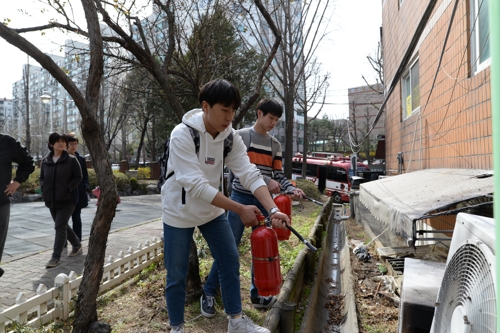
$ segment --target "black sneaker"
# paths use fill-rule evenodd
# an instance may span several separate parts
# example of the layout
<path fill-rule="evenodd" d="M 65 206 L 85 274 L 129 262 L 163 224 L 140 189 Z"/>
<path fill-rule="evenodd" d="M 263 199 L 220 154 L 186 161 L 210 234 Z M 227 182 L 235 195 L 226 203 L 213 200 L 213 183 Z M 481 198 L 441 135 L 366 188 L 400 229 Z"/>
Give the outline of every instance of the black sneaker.
<path fill-rule="evenodd" d="M 50 268 L 55 267 L 60 264 L 60 259 L 51 258 L 46 265 L 46 268 Z"/>
<path fill-rule="evenodd" d="M 4 271 L 1 267 L 0 269 L 0 277 L 3 276 L 4 272 Z"/>
<path fill-rule="evenodd" d="M 251 299 L 253 306 L 257 309 L 269 309 L 277 300 L 278 299 L 274 296 L 270 296 L 266 297 L 262 296 L 257 296 L 259 297 L 253 298 Z"/>
<path fill-rule="evenodd" d="M 81 252 L 82 254 L 82 246 L 81 243 L 79 247 L 73 247 L 71 252 L 68 255 L 69 257 L 73 257 L 79 255 Z"/>
<path fill-rule="evenodd" d="M 211 296 L 205 295 L 204 291 L 200 299 L 201 312 L 203 316 L 208 318 L 212 318 L 214 317 L 216 312 L 215 307 L 215 297 Z"/>

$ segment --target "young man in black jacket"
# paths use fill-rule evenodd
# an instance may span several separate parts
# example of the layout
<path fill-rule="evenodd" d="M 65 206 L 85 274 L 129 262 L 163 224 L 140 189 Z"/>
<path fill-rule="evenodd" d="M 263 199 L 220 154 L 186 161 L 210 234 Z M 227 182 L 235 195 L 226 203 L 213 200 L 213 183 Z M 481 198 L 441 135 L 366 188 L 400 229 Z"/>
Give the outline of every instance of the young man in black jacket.
<path fill-rule="evenodd" d="M 17 140 L 10 136 L 5 134 L 0 134 L 0 263 L 6 240 L 10 216 L 10 196 L 13 195 L 22 182 L 26 181 L 35 168 L 33 161 L 26 148 L 21 145 Z M 14 162 L 18 164 L 16 175 L 12 180 L 12 163 Z M 0 278 L 5 271 L 0 267 Z"/>

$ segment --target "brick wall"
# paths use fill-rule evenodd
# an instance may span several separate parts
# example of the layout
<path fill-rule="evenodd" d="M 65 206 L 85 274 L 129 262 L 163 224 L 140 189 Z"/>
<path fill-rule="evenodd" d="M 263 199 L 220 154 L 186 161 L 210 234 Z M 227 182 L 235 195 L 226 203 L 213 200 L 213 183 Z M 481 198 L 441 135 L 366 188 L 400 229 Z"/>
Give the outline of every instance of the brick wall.
<path fill-rule="evenodd" d="M 490 67 L 474 74 L 469 45 L 469 2 L 464 0 L 459 2 L 439 71 L 437 67 L 455 2 L 448 0 L 438 0 L 430 19 L 414 54 L 419 59 L 420 71 L 420 109 L 404 120 L 402 114 L 401 81 L 386 104 L 386 162 L 388 173 L 395 173 L 398 169 L 397 152 L 404 152 L 404 168 L 406 172 L 430 168 L 449 168 L 492 169 L 492 134 L 490 94 Z M 384 75 L 386 87 L 390 85 L 422 15 L 430 1 L 404 1 L 400 8 L 397 0 L 383 0 L 383 33 Z"/>

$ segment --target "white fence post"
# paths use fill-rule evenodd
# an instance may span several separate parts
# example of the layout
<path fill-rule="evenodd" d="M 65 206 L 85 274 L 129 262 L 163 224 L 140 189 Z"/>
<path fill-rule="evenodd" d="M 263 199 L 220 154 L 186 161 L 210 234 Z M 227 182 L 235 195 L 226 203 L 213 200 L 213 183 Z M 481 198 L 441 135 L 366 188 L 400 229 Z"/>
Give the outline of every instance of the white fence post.
<path fill-rule="evenodd" d="M 16 320 L 19 324 L 24 325 L 27 321 L 27 311 L 25 311 L 16 316 Z M 20 292 L 16 298 L 15 304 L 18 305 L 20 305 L 26 302 L 27 299 L 25 294 L 24 292 Z"/>
<path fill-rule="evenodd" d="M 55 306 L 58 310 L 58 313 L 56 314 L 56 318 L 58 317 L 66 321 L 69 317 L 69 302 L 70 288 L 69 284 L 70 280 L 68 276 L 63 273 L 61 273 L 55 277 L 55 287 L 60 290 L 59 297 L 55 301 Z"/>
<path fill-rule="evenodd" d="M 44 302 L 37 306 L 37 317 L 39 317 L 39 318 L 47 313 L 48 309 L 47 304 L 48 303 Z M 36 291 L 37 296 L 38 295 L 41 295 L 47 292 L 47 288 L 45 285 L 41 284 L 40 284 Z"/>

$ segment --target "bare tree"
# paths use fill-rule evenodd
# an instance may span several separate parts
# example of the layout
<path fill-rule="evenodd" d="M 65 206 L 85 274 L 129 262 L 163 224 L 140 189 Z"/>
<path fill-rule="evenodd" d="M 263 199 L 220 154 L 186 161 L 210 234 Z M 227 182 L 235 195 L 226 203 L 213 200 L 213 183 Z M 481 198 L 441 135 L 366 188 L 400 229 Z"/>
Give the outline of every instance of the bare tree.
<path fill-rule="evenodd" d="M 328 19 L 325 17 L 330 1 L 312 1 L 308 2 L 294 1 L 270 0 L 265 3 L 273 19 L 276 23 L 279 32 L 283 37 L 275 60 L 270 67 L 270 72 L 266 76 L 276 95 L 284 102 L 286 123 L 285 161 L 291 161 L 293 152 L 293 140 L 294 112 L 298 103 L 297 96 L 304 93 L 303 87 L 306 67 L 314 61 L 314 54 L 320 43 L 326 36 L 327 25 L 322 24 Z M 254 47 L 253 41 L 256 41 L 262 50 L 269 50 L 269 28 L 254 15 L 255 11 L 247 1 L 240 0 L 240 4 L 245 11 L 245 15 L 241 15 L 243 24 L 247 30 L 241 35 L 247 38 L 249 47 Z M 292 168 L 291 163 L 284 163 L 284 172 L 287 177 L 291 177 Z M 303 101 L 308 97 L 302 96 Z M 235 119 L 236 123 L 241 119 Z"/>
<path fill-rule="evenodd" d="M 320 73 L 320 63 L 318 63 L 316 58 L 313 58 L 311 62 L 307 64 L 306 68 L 304 70 L 302 80 L 300 84 L 303 90 L 303 94 L 298 94 L 297 99 L 298 105 L 302 108 L 304 117 L 304 133 L 303 152 L 302 177 L 306 179 L 307 165 L 307 153 L 309 150 L 307 137 L 309 123 L 317 117 L 322 110 L 325 102 L 327 90 L 329 86 L 329 80 L 330 76 L 329 73 L 323 74 Z M 309 110 L 316 104 L 317 107 L 316 112 L 310 119 L 308 116 Z"/>
<path fill-rule="evenodd" d="M 30 121 L 30 103 L 29 84 L 30 72 L 29 57 L 28 55 L 27 60 L 28 60 L 27 65 L 24 66 L 23 73 L 23 85 L 25 97 L 25 103 L 26 107 L 25 114 L 25 126 L 26 132 L 25 145 L 29 153 L 30 151 L 31 153 L 31 144 Z"/>
<path fill-rule="evenodd" d="M 120 77 L 116 76 L 109 78 L 107 84 L 102 86 L 102 91 L 99 103 L 99 119 L 102 133 L 105 135 L 105 143 L 107 150 L 109 150 L 115 139 L 117 137 L 129 116 L 129 107 L 130 105 L 127 100 L 123 95 L 122 83 L 123 79 Z"/>
<path fill-rule="evenodd" d="M 366 84 L 374 91 L 378 93 L 383 94 L 383 89 L 384 84 L 383 65 L 383 58 L 381 44 L 382 43 L 378 42 L 377 50 L 374 55 L 368 55 L 367 58 L 372 68 L 375 72 L 377 77 L 376 80 L 376 84 L 374 85 L 368 82 L 368 81 L 363 74 L 362 77 Z"/>
<path fill-rule="evenodd" d="M 117 200 L 116 184 L 107 157 L 107 152 L 99 125 L 98 112 L 99 91 L 103 75 L 103 46 L 96 6 L 92 0 L 81 0 L 82 5 L 88 30 L 87 36 L 89 40 L 90 56 L 90 65 L 85 94 L 81 93 L 79 89 L 63 70 L 49 57 L 33 44 L 20 35 L 26 32 L 44 30 L 48 27 L 39 27 L 12 29 L 2 22 L 0 26 L 0 37 L 27 54 L 33 58 L 55 78 L 66 90 L 70 94 L 81 113 L 83 136 L 88 146 L 93 159 L 99 183 L 101 187 L 101 203 L 98 207 L 92 226 L 89 242 L 89 250 L 85 263 L 84 274 L 78 295 L 76 306 L 73 332 L 87 332 L 93 322 L 97 321 L 96 301 L 103 270 L 104 257 L 107 239 L 112 219 L 113 219 Z M 56 0 L 55 5 L 63 9 L 61 4 Z"/>
<path fill-rule="evenodd" d="M 127 1 L 111 3 L 100 0 L 80 0 L 85 17 L 85 22 L 76 22 L 74 2 L 63 2 L 56 0 L 46 2 L 59 16 L 60 21 L 52 18 L 46 25 L 14 29 L 0 23 L 0 37 L 32 57 L 57 80 L 73 99 L 81 114 L 81 123 L 83 136 L 92 157 L 101 189 L 101 201 L 94 219 L 89 240 L 89 252 L 86 259 L 83 279 L 79 291 L 75 311 L 74 332 L 88 332 L 93 322 L 97 321 L 96 300 L 102 273 L 106 243 L 117 200 L 116 186 L 109 161 L 99 114 L 99 95 L 103 77 L 104 55 L 113 56 L 125 63 L 139 65 L 150 73 L 168 101 L 173 111 L 180 120 L 185 112 L 181 98 L 182 94 L 174 89 L 181 76 L 175 76 L 173 58 L 186 46 L 176 33 L 186 22 L 177 20 L 174 0 L 153 0 L 157 20 L 163 17 L 165 26 L 166 52 L 156 52 L 151 38 L 146 36 L 140 17 L 142 8 L 137 9 L 136 1 Z M 38 48 L 20 35 L 24 33 L 49 30 L 54 28 L 79 35 L 88 39 L 90 60 L 88 77 L 83 94 L 64 70 Z M 259 96 L 263 78 L 275 55 L 281 40 L 281 36 L 272 19 L 260 0 L 254 0 L 256 6 L 272 31 L 274 36 L 268 40 L 273 42 L 273 47 L 269 49 L 255 78 L 253 85 L 239 113 L 246 112 Z M 231 63 L 231 59 L 212 59 L 226 70 Z M 193 6 L 198 6 L 198 2 L 192 1 Z M 106 27 L 101 30 L 100 22 Z M 221 75 L 222 71 L 212 75 Z"/>

